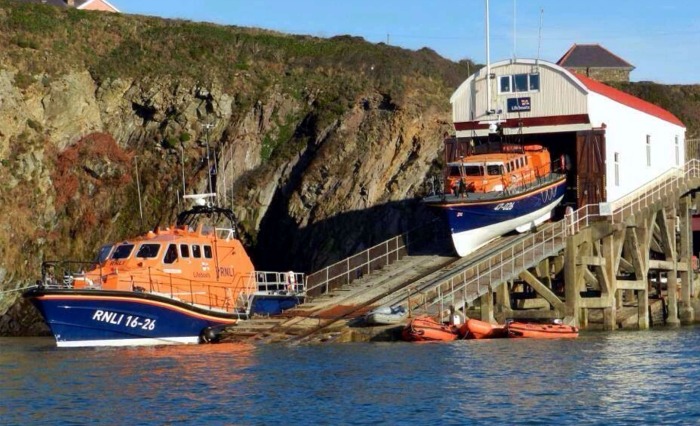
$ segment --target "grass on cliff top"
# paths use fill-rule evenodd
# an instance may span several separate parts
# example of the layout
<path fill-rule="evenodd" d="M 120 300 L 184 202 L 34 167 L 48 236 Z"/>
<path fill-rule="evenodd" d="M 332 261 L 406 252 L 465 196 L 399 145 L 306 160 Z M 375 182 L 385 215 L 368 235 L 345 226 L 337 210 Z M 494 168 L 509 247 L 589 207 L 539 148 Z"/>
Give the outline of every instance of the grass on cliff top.
<path fill-rule="evenodd" d="M 0 40 L 6 48 L 0 58 L 6 66 L 13 64 L 21 71 L 33 75 L 45 74 L 54 75 L 77 69 L 88 69 L 97 81 L 119 77 L 140 78 L 144 77 L 173 76 L 207 84 L 217 82 L 225 87 L 234 85 L 236 79 L 242 76 L 268 79 L 280 74 L 289 77 L 302 74 L 306 80 L 331 79 L 335 73 L 354 74 L 377 85 L 402 90 L 397 83 L 403 76 L 416 75 L 441 80 L 452 89 L 459 85 L 475 67 L 470 61 L 452 62 L 441 57 L 429 49 L 412 51 L 382 44 L 371 44 L 358 37 L 343 36 L 327 39 L 278 33 L 264 30 L 131 15 L 103 13 L 59 8 L 46 5 L 0 0 Z"/>

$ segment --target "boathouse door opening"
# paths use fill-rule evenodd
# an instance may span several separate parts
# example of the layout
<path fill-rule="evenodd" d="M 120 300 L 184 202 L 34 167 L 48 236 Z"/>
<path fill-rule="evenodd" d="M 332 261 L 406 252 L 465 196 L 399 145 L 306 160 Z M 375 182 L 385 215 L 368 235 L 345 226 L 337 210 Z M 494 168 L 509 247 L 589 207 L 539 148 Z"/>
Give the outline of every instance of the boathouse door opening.
<path fill-rule="evenodd" d="M 606 201 L 606 185 L 605 178 L 606 174 L 605 165 L 605 129 L 592 129 L 594 130 L 577 133 L 576 163 L 577 175 L 577 205 L 580 207 L 587 204 L 596 204 Z"/>

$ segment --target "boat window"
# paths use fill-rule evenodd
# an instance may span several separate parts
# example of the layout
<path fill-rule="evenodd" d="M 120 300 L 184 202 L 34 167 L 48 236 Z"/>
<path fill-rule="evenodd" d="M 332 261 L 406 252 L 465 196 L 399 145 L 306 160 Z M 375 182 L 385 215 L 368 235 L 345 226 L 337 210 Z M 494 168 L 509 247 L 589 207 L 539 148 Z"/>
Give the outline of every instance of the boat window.
<path fill-rule="evenodd" d="M 502 166 L 498 165 L 488 165 L 487 168 L 487 173 L 492 176 L 495 175 L 501 175 L 503 174 L 502 170 Z"/>
<path fill-rule="evenodd" d="M 116 248 L 111 258 L 114 259 L 125 259 L 129 257 L 135 245 L 131 244 L 122 244 Z"/>
<path fill-rule="evenodd" d="M 96 261 L 97 263 L 101 263 L 107 259 L 113 247 L 113 245 L 105 245 L 100 248 L 97 257 Z"/>
<path fill-rule="evenodd" d="M 163 259 L 163 263 L 167 264 L 171 264 L 175 262 L 177 259 L 177 246 L 174 244 L 169 244 L 164 257 Z"/>
<path fill-rule="evenodd" d="M 136 255 L 137 258 L 153 258 L 157 256 L 160 248 L 160 244 L 154 244 L 151 243 L 147 244 L 142 244 L 139 249 Z"/>
<path fill-rule="evenodd" d="M 506 169 L 508 173 L 511 171 L 511 165 L 510 163 L 506 163 Z"/>
<path fill-rule="evenodd" d="M 180 253 L 182 258 L 189 258 L 189 246 L 186 244 L 180 244 Z"/>
<path fill-rule="evenodd" d="M 466 166 L 462 169 L 464 169 L 464 174 L 467 176 L 479 176 L 483 175 L 483 171 L 481 166 Z"/>
<path fill-rule="evenodd" d="M 201 258 L 201 250 L 199 245 L 192 245 L 192 254 L 194 258 Z"/>
<path fill-rule="evenodd" d="M 450 169 L 450 176 L 457 177 L 464 175 L 465 176 L 479 176 L 483 175 L 483 168 L 480 166 L 462 166 L 464 167 L 456 166 L 452 166 Z M 460 169 L 462 170 L 460 173 Z"/>
<path fill-rule="evenodd" d="M 212 250 L 211 246 L 207 245 L 205 245 L 203 246 L 204 252 L 204 257 L 208 259 L 210 259 L 213 257 L 212 254 Z"/>
<path fill-rule="evenodd" d="M 526 157 L 528 156 L 524 157 L 524 164 L 527 165 L 528 165 L 528 157 Z"/>

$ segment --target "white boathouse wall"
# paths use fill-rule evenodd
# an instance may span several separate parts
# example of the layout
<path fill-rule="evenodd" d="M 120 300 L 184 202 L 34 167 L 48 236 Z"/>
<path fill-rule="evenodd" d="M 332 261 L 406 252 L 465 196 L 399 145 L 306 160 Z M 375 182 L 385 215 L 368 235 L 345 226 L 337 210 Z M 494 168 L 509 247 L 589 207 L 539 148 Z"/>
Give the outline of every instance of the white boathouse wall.
<path fill-rule="evenodd" d="M 657 117 L 627 106 L 595 92 L 590 92 L 588 96 L 588 106 L 589 116 L 593 127 L 605 127 L 606 149 L 606 181 L 607 201 L 612 202 L 633 191 L 645 183 L 653 180 L 673 167 L 682 167 L 685 163 L 684 146 L 685 128 Z M 618 154 L 619 182 L 615 182 L 615 154 Z M 647 135 L 649 139 L 649 161 L 647 161 Z"/>

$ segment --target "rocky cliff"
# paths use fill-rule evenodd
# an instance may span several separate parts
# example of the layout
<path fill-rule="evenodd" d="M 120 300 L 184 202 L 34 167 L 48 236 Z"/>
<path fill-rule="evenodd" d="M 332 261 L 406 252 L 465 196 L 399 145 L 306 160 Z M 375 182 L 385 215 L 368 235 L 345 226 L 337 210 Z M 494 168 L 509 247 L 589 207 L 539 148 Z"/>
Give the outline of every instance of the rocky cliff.
<path fill-rule="evenodd" d="M 26 311 L 16 303 L 19 289 L 34 281 L 42 259 L 90 257 L 100 244 L 172 222 L 179 206 L 183 180 L 188 192 L 207 191 L 210 174 L 221 204 L 232 206 L 255 264 L 264 269 L 312 271 L 421 223 L 427 215 L 413 200 L 439 152 L 442 134 L 450 130 L 448 97 L 468 73 L 468 63 L 454 64 L 427 50 L 414 52 L 350 37 L 322 39 L 286 35 L 257 30 L 133 16 L 94 13 L 0 1 L 0 182 L 0 289 L 0 314 L 15 306 L 0 324 L 4 334 L 26 330 Z"/>

